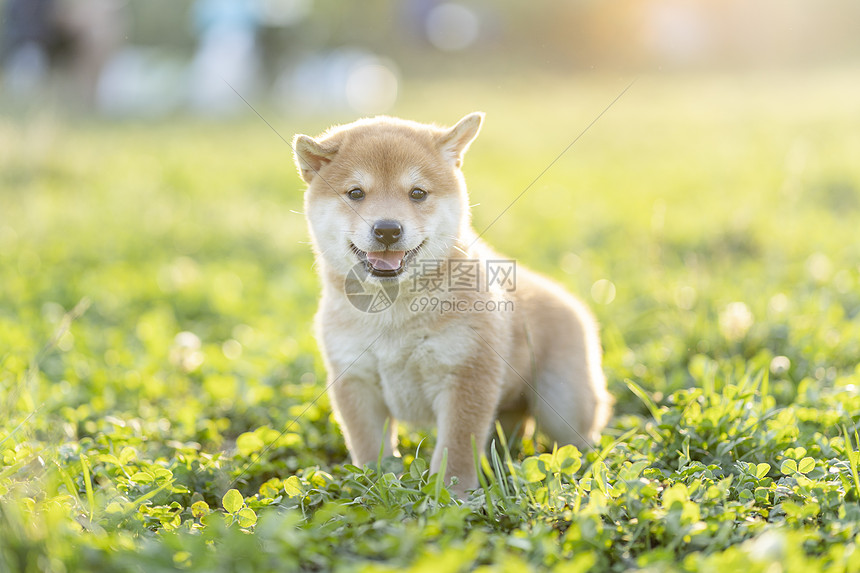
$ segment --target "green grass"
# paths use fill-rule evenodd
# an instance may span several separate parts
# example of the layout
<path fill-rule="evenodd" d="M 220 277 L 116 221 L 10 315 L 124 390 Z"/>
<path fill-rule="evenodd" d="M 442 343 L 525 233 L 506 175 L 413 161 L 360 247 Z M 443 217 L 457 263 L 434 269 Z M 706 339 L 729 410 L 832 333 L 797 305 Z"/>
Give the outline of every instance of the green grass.
<path fill-rule="evenodd" d="M 416 428 L 400 428 L 404 459 L 381 459 L 376 468 L 352 468 L 323 390 L 324 373 L 310 328 L 318 291 L 302 210 L 302 190 L 288 146 L 254 115 L 221 125 L 181 118 L 158 122 L 102 123 L 40 113 L 0 121 L 0 571 L 212 571 L 324 570 L 392 571 L 530 570 L 825 571 L 860 571 L 860 502 L 858 418 L 860 411 L 860 107 L 858 78 L 834 72 L 791 76 L 644 77 L 484 235 L 500 251 L 556 279 L 589 302 L 601 322 L 606 368 L 617 413 L 595 450 L 555 449 L 540 439 L 480 459 L 482 488 L 459 504 L 427 467 L 433 439 Z M 476 108 L 488 112 L 486 126 L 465 161 L 477 229 L 487 227 L 627 84 L 624 79 L 587 77 L 405 85 L 397 115 L 449 124 Z M 261 110 L 285 138 L 351 118 L 286 118 Z"/>

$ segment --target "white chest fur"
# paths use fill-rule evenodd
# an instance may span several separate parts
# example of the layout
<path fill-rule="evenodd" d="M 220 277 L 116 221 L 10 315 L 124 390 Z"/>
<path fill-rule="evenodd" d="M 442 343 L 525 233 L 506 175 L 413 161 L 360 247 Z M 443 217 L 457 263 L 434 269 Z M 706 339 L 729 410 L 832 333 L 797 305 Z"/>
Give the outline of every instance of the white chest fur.
<path fill-rule="evenodd" d="M 396 419 L 421 424 L 428 424 L 434 422 L 433 400 L 442 394 L 452 379 L 451 375 L 463 358 L 462 354 L 463 342 L 456 332 L 434 333 L 427 330 L 419 330 L 396 336 L 383 335 L 373 348 L 377 359 L 381 386 L 387 406 Z"/>
<path fill-rule="evenodd" d="M 473 353 L 474 337 L 468 326 L 455 322 L 440 329 L 437 322 L 413 313 L 392 324 L 391 317 L 365 315 L 361 321 L 351 321 L 342 328 L 325 328 L 325 318 L 321 317 L 327 357 L 337 372 L 343 372 L 342 379 L 380 389 L 386 405 L 394 418 L 398 420 L 427 426 L 435 422 L 434 402 L 454 379 L 453 374 Z"/>

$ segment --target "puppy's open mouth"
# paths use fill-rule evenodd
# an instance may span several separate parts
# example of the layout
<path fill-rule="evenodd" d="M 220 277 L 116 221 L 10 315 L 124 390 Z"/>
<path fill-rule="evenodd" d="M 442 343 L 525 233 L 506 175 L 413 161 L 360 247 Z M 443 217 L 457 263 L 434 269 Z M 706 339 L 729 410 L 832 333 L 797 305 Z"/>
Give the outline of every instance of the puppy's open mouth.
<path fill-rule="evenodd" d="M 416 248 L 406 251 L 400 251 L 390 250 L 370 252 L 363 251 L 359 249 L 351 242 L 350 247 L 360 261 L 363 262 L 368 273 L 374 276 L 384 278 L 396 277 L 402 273 L 406 268 L 409 262 L 418 252 L 427 240 L 425 240 Z"/>

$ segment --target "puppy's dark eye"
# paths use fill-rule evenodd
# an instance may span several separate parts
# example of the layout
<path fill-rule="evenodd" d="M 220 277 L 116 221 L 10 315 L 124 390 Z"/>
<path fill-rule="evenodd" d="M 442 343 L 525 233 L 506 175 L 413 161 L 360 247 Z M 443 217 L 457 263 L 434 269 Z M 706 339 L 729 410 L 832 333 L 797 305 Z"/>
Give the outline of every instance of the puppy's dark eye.
<path fill-rule="evenodd" d="M 428 193 L 422 189 L 418 188 L 414 188 L 409 194 L 410 198 L 414 201 L 418 201 L 419 202 L 425 200 L 427 197 Z"/>
<path fill-rule="evenodd" d="M 347 194 L 350 199 L 355 200 L 360 200 L 365 197 L 365 193 L 362 189 L 358 188 L 352 188 Z"/>

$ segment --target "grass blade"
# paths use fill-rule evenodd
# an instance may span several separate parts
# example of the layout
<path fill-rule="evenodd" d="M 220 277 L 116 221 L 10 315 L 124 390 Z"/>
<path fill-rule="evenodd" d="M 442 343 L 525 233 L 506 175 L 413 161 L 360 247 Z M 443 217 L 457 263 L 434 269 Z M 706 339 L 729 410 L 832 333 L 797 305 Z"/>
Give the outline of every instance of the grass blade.
<path fill-rule="evenodd" d="M 475 468 L 479 482 L 485 493 L 486 507 L 491 519 L 495 521 L 495 511 L 493 495 L 485 476 L 483 470 L 474 435 L 472 435 L 472 445 Z"/>
<path fill-rule="evenodd" d="M 498 453 L 496 443 L 494 439 L 490 450 L 492 467 L 494 475 L 494 481 L 499 484 L 502 493 L 505 497 L 509 497 L 510 495 L 505 477 L 505 472 L 503 471 L 501 459 Z"/>
<path fill-rule="evenodd" d="M 629 379 L 625 379 L 624 381 L 628 388 L 645 404 L 652 416 L 658 424 L 661 423 L 662 415 L 657 405 L 645 390 L 635 382 Z"/>
<path fill-rule="evenodd" d="M 434 500 L 438 506 L 442 488 L 446 472 L 448 451 L 446 447 L 442 453 L 442 457 L 439 470 L 436 477 L 434 493 Z"/>
<path fill-rule="evenodd" d="M 390 418 L 386 418 L 383 429 L 377 461 L 376 468 L 377 480 L 381 477 L 382 461 L 384 454 L 386 440 L 388 436 L 388 431 L 390 420 Z"/>
<path fill-rule="evenodd" d="M 22 421 L 5 437 L 0 441 L 0 446 L 8 440 L 28 422 L 44 405 L 44 403 L 33 411 Z"/>
<path fill-rule="evenodd" d="M 92 522 L 94 518 L 95 508 L 95 503 L 93 490 L 88 459 L 85 454 L 81 454 L 80 458 L 83 474 L 85 488 L 88 506 L 89 518 L 90 522 Z"/>
<path fill-rule="evenodd" d="M 852 443 L 850 434 L 843 424 L 842 428 L 844 439 L 846 456 L 848 459 L 853 482 L 854 482 L 855 494 L 860 499 L 860 472 L 858 472 L 858 465 L 860 465 L 860 437 L 855 429 L 854 439 L 858 449 L 856 450 Z"/>
<path fill-rule="evenodd" d="M 520 493 L 517 473 L 512 459 L 506 437 L 500 422 L 497 419 L 496 424 L 496 429 L 505 457 L 505 461 L 509 474 L 512 478 L 512 482 L 515 493 L 518 497 Z"/>
<path fill-rule="evenodd" d="M 54 464 L 57 468 L 61 479 L 66 488 L 75 499 L 78 506 L 83 510 L 83 504 L 81 501 L 78 490 L 74 485 L 74 483 L 67 471 L 54 459 Z"/>

